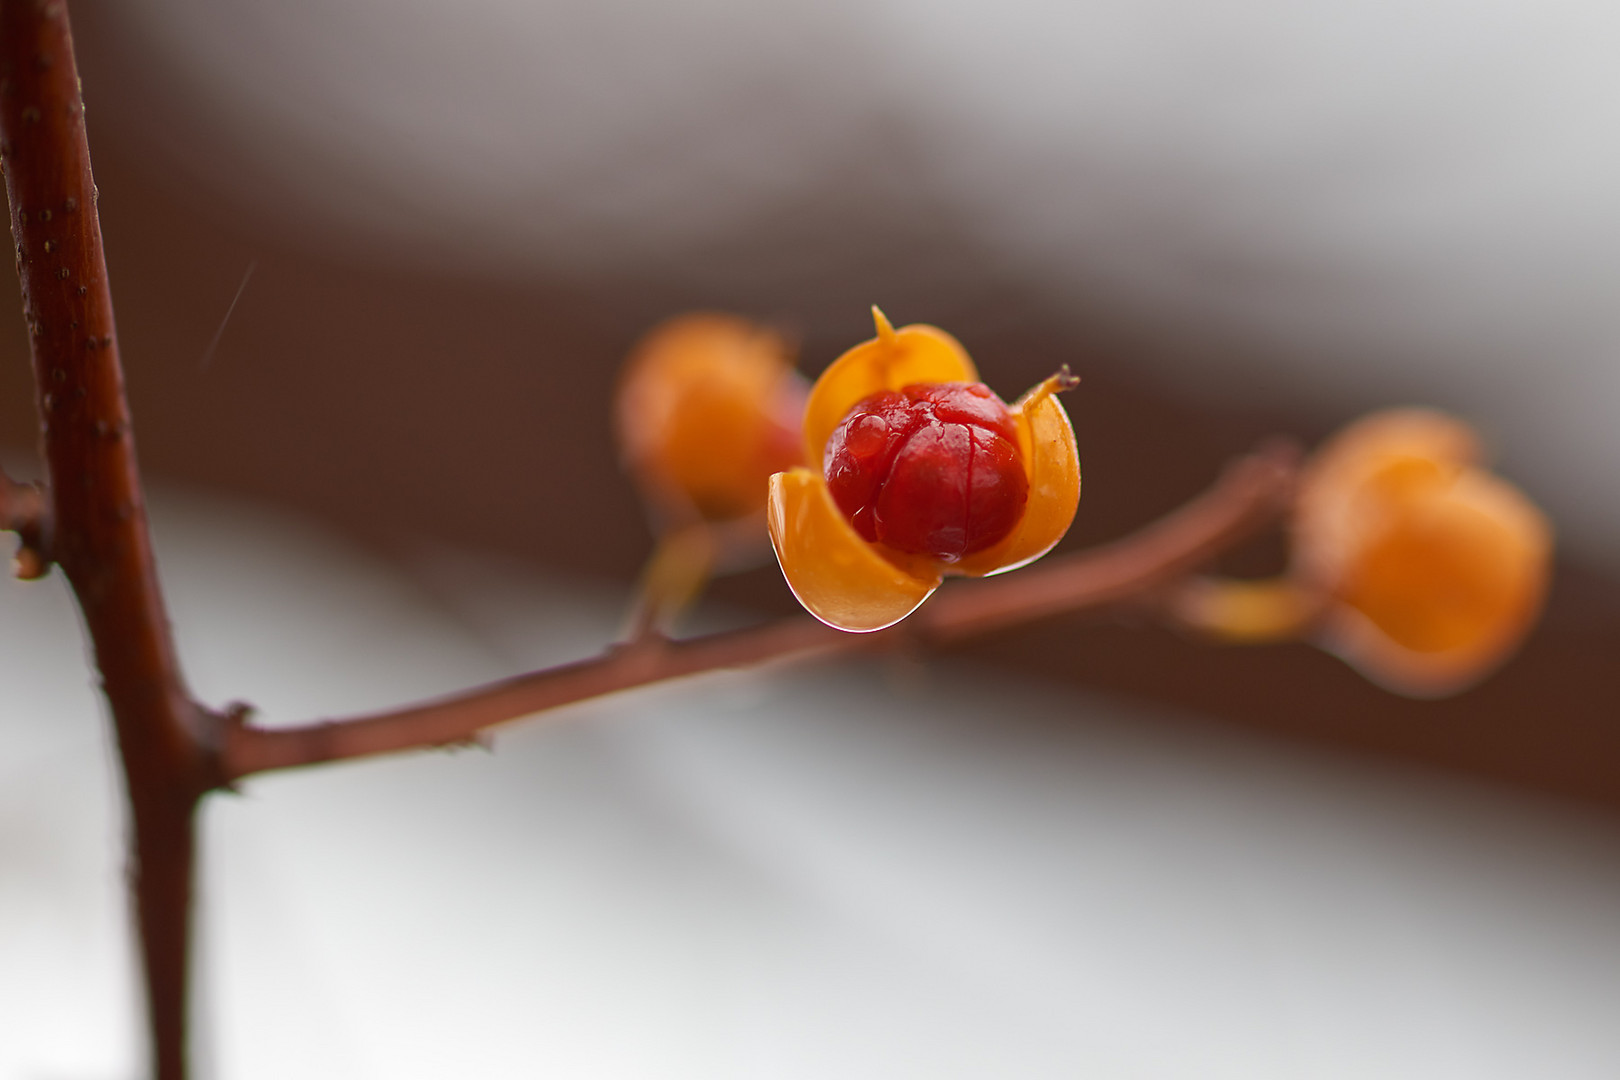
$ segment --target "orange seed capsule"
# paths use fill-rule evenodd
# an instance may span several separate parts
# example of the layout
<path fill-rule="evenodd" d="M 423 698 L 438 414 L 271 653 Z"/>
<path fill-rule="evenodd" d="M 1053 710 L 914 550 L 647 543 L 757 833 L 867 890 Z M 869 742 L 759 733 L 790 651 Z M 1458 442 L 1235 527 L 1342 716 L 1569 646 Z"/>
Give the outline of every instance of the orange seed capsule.
<path fill-rule="evenodd" d="M 1550 574 L 1552 530 L 1545 516 L 1519 489 L 1480 466 L 1481 449 L 1472 429 L 1457 419 L 1426 409 L 1397 409 L 1374 414 L 1346 428 L 1318 452 L 1303 478 L 1293 529 L 1299 578 L 1329 599 L 1320 632 L 1322 643 L 1378 682 L 1404 693 L 1426 697 L 1456 692 L 1479 680 L 1515 650 L 1539 614 Z"/>
<path fill-rule="evenodd" d="M 780 336 L 738 317 L 713 312 L 677 316 L 653 329 L 634 347 L 617 393 L 616 428 L 624 459 L 647 497 L 668 517 L 720 522 L 744 517 L 763 509 L 769 475 L 799 463 L 805 383 L 792 366 Z"/>
<path fill-rule="evenodd" d="M 877 631 L 904 618 L 930 596 L 945 575 L 985 576 L 1013 569 L 1039 558 L 1062 538 L 1074 517 L 1080 492 L 1080 471 L 1072 426 L 1055 395 L 1076 381 L 1065 373 L 1049 378 L 1009 407 L 981 384 L 971 360 L 954 337 L 930 325 L 895 328 L 874 308 L 877 336 L 841 355 L 815 382 L 805 412 L 803 457 L 814 467 L 792 469 L 772 476 L 766 523 L 788 586 L 809 612 L 833 627 L 852 632 Z"/>

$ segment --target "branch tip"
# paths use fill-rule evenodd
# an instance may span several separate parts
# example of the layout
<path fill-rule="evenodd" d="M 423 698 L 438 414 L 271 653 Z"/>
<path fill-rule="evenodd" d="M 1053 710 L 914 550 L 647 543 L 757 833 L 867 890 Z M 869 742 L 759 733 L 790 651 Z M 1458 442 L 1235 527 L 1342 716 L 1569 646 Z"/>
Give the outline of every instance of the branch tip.
<path fill-rule="evenodd" d="M 1025 410 L 1033 409 L 1045 400 L 1057 394 L 1076 388 L 1080 382 L 1079 377 L 1073 374 L 1068 364 L 1063 364 L 1057 372 L 1043 380 L 1019 399 L 1016 407 Z"/>

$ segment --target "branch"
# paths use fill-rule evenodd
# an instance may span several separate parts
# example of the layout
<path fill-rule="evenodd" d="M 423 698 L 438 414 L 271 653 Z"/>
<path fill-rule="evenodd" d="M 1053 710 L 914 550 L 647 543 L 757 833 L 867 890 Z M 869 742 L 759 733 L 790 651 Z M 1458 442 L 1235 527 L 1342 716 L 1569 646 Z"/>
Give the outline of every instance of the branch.
<path fill-rule="evenodd" d="M 192 703 L 183 686 L 156 576 L 131 435 L 71 35 L 64 0 L 0 0 L 0 149 L 33 364 L 48 484 L 31 525 L 51 524 L 50 554 L 75 589 L 117 732 L 133 822 L 134 856 L 132 874 L 146 973 L 155 1069 L 161 1080 L 180 1080 L 185 1074 L 184 1015 L 191 878 L 192 810 L 212 782 L 205 739 L 212 718 Z M 5 501 L 27 516 L 29 499 L 8 483 Z"/>
<path fill-rule="evenodd" d="M 959 589 L 922 610 L 928 637 L 937 640 L 954 640 L 1068 612 L 1105 606 L 1144 594 L 1189 573 L 1276 520 L 1291 507 L 1298 467 L 1298 450 L 1290 443 L 1275 441 L 1229 463 L 1213 487 L 1165 517 L 1120 540 L 1086 551 L 1047 560 L 1033 569 L 1016 572 L 973 589 Z"/>
<path fill-rule="evenodd" d="M 196 712 L 184 690 L 155 573 L 123 382 L 71 38 L 62 0 L 0 0 L 0 142 L 36 380 L 54 531 L 52 553 L 78 594 L 120 730 L 150 744 L 142 758 L 162 761 L 164 772 L 197 763 Z"/>
<path fill-rule="evenodd" d="M 844 634 L 803 615 L 759 627 L 673 642 L 656 637 L 616 648 L 599 657 L 498 681 L 444 698 L 398 710 L 285 728 L 262 728 L 239 720 L 229 727 L 221 753 L 221 771 L 228 782 L 267 771 L 470 741 L 492 726 L 617 691 L 696 674 L 779 659 L 892 648 L 906 642 L 941 643 L 1057 614 L 1101 607 L 1165 584 L 1201 565 L 1226 548 L 1275 520 L 1291 500 L 1296 467 L 1293 452 L 1272 448 L 1235 461 L 1210 490 L 1158 522 L 1121 541 L 1091 551 L 1050 559 L 1043 565 L 1008 576 L 949 588 L 905 623 L 874 634 Z"/>

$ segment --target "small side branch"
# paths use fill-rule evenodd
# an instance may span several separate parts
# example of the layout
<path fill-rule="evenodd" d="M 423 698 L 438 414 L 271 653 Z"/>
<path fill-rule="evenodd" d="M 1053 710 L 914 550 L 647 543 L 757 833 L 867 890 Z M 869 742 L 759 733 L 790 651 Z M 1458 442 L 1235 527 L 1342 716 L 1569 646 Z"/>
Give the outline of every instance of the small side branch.
<path fill-rule="evenodd" d="M 44 504 L 38 488 L 30 484 L 18 484 L 0 469 L 0 531 L 20 531 L 36 526 L 43 512 Z"/>
<path fill-rule="evenodd" d="M 15 483 L 0 469 L 0 531 L 10 531 L 17 534 L 21 542 L 15 557 L 15 576 L 25 580 L 41 578 L 51 566 L 48 546 L 51 519 L 48 499 L 37 485 Z"/>
<path fill-rule="evenodd" d="M 1129 538 L 1095 550 L 1051 559 L 1032 569 L 988 581 L 967 583 L 944 591 L 908 621 L 874 634 L 846 634 L 801 616 L 759 627 L 673 642 L 655 637 L 617 648 L 599 657 L 519 676 L 404 709 L 286 728 L 261 728 L 239 720 L 227 731 L 220 758 L 227 782 L 268 771 L 470 741 L 490 727 L 613 692 L 715 670 L 743 667 L 771 660 L 893 648 L 904 642 L 941 643 L 1053 615 L 1102 607 L 1155 589 L 1205 564 L 1217 554 L 1276 520 L 1291 502 L 1296 470 L 1294 453 L 1272 448 L 1235 461 L 1208 492 Z"/>

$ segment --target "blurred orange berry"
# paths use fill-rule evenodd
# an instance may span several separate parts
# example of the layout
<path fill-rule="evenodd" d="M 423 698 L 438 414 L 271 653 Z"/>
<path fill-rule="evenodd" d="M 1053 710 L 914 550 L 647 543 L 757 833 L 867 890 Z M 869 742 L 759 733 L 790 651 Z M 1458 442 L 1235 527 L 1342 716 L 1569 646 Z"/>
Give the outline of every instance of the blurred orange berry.
<path fill-rule="evenodd" d="M 766 520 L 787 584 L 809 612 L 835 628 L 855 632 L 880 630 L 908 616 L 937 588 L 945 574 L 985 576 L 1028 564 L 1057 544 L 1072 523 L 1080 492 L 1080 472 L 1072 425 L 1054 394 L 1074 384 L 1066 373 L 1046 380 L 1009 408 L 983 386 L 969 357 L 954 337 L 932 326 L 912 325 L 897 330 L 874 308 L 877 337 L 850 350 L 828 367 L 811 390 L 805 413 L 802 466 L 772 475 Z"/>
<path fill-rule="evenodd" d="M 711 312 L 679 316 L 654 328 L 635 346 L 618 387 L 615 424 L 624 460 L 646 496 L 663 516 L 676 522 L 698 520 L 722 522 L 746 517 L 763 509 L 770 474 L 800 463 L 800 427 L 806 392 L 804 380 L 794 371 L 786 346 L 777 334 L 738 317 Z"/>
<path fill-rule="evenodd" d="M 1474 431 L 1460 420 L 1428 409 L 1396 409 L 1373 414 L 1349 426 L 1320 449 L 1304 471 L 1293 522 L 1294 578 L 1304 588 L 1325 600 L 1318 629 L 1320 642 L 1380 684 L 1415 697 L 1455 693 L 1481 679 L 1516 649 L 1540 612 L 1550 573 L 1552 530 L 1545 516 L 1519 489 L 1483 468 L 1481 447 Z"/>

